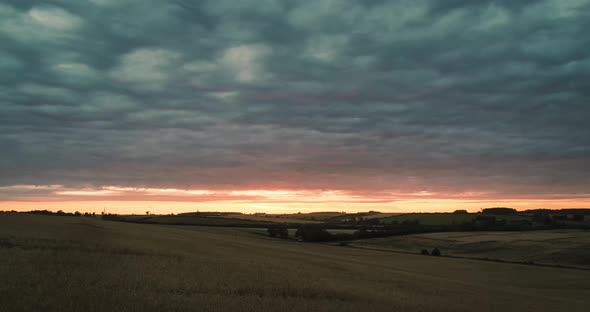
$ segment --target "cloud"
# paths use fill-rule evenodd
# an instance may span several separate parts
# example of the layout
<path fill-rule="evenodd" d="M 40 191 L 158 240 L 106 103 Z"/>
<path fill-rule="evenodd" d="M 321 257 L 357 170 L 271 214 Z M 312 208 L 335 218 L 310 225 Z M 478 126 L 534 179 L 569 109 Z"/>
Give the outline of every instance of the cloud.
<path fill-rule="evenodd" d="M 242 46 L 231 47 L 225 50 L 221 59 L 223 65 L 227 66 L 231 73 L 235 76 L 238 81 L 247 83 L 266 79 L 268 74 L 264 73 L 260 63 L 260 59 L 270 53 L 269 49 L 263 46 L 255 45 L 240 45 Z"/>
<path fill-rule="evenodd" d="M 585 192 L 590 151 L 589 105 L 590 55 L 587 51 L 590 1 L 370 1 L 206 1 L 119 1 L 95 0 L 41 5 L 20 1 L 7 1 L 0 5 L 0 144 L 4 148 L 0 160 L 0 185 L 64 185 L 70 192 L 107 186 L 165 189 L 246 190 L 259 189 L 306 189 L 372 193 L 439 194 L 490 193 L 496 196 L 545 196 L 549 193 L 574 194 Z"/>
<path fill-rule="evenodd" d="M 33 8 L 28 12 L 28 16 L 32 19 L 33 22 L 45 27 L 56 29 L 61 31 L 65 31 L 73 29 L 77 27 L 81 22 L 79 18 L 60 8 Z"/>
<path fill-rule="evenodd" d="M 179 54 L 173 51 L 162 49 L 141 48 L 128 53 L 122 56 L 119 65 L 111 73 L 111 77 L 115 80 L 132 84 L 136 84 L 149 89 L 157 89 L 164 88 L 171 79 L 170 71 L 180 57 Z"/>
<path fill-rule="evenodd" d="M 21 11 L 5 4 L 0 4 L 0 15 L 2 19 L 0 32 L 12 39 L 32 44 L 36 42 L 51 42 L 51 40 L 66 40 L 72 36 L 72 33 L 79 29 L 83 24 L 83 20 L 64 9 L 53 6 L 47 6 L 33 7 L 26 11 Z"/>

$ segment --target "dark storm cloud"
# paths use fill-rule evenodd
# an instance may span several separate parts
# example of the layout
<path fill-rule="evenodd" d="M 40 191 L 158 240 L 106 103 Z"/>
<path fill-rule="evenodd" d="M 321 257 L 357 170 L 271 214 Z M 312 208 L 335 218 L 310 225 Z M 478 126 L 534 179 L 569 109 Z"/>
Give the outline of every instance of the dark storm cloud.
<path fill-rule="evenodd" d="M 0 6 L 0 185 L 58 184 L 67 187 L 109 185 L 159 187 L 242 188 L 268 187 L 415 191 L 425 189 L 453 192 L 469 190 L 509 194 L 582 193 L 590 179 L 586 173 L 590 162 L 590 104 L 589 1 L 230 1 L 160 1 L 130 0 L 56 1 L 0 1 Z"/>

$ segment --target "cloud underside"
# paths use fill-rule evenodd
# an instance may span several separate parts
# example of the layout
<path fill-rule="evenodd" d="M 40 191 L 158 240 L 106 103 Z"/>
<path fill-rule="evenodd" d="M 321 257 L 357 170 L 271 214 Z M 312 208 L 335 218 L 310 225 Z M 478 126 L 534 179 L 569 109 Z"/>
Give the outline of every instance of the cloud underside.
<path fill-rule="evenodd" d="M 46 192 L 42 196 L 88 196 L 119 196 L 107 187 L 144 189 L 123 194 L 140 198 L 161 198 L 145 189 L 208 190 L 213 194 L 192 194 L 190 198 L 215 199 L 240 190 L 284 190 L 354 194 L 379 194 L 379 200 L 395 200 L 399 197 L 384 194 L 418 194 L 422 191 L 455 198 L 467 194 L 514 198 L 584 197 L 590 182 L 590 88 L 590 35 L 590 1 L 356 1 L 191 1 L 97 0 L 89 1 L 54 1 L 44 5 L 26 1 L 4 1 L 0 6 L 0 180 L 0 199 L 24 198 L 20 185 L 61 186 Z"/>
<path fill-rule="evenodd" d="M 97 201 L 119 203 L 133 201 L 143 202 L 147 201 L 164 203 L 162 207 L 171 202 L 214 203 L 228 202 L 245 204 L 260 203 L 274 205 L 293 203 L 320 205 L 330 208 L 329 204 L 345 204 L 372 205 L 383 208 L 383 205 L 393 205 L 389 208 L 405 209 L 411 208 L 417 204 L 436 203 L 442 203 L 463 205 L 466 204 L 473 205 L 498 202 L 510 202 L 529 207 L 535 203 L 585 203 L 590 201 L 590 193 L 559 194 L 555 193 L 532 197 L 522 194 L 502 198 L 498 198 L 498 194 L 487 192 L 469 192 L 445 194 L 424 191 L 409 193 L 398 193 L 387 191 L 368 192 L 364 191 L 304 190 L 228 190 L 139 188 L 115 186 L 87 187 L 79 188 L 67 187 L 63 185 L 15 185 L 0 187 L 0 194 L 6 202 L 34 202 Z M 449 207 L 429 207 L 434 210 L 447 209 Z"/>

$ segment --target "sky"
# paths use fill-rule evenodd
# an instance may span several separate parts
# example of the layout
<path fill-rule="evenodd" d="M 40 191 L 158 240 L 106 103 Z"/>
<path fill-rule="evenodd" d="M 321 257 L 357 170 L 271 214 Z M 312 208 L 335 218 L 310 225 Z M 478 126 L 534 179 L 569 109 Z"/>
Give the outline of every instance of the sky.
<path fill-rule="evenodd" d="M 325 0 L 223 0 L 201 1 L 175 0 L 54 0 L 50 1 L 0 0 L 0 210 L 54 209 L 124 213 L 163 213 L 202 210 L 254 212 L 362 211 L 375 210 L 387 212 L 477 210 L 484 207 L 507 206 L 520 209 L 539 208 L 590 207 L 590 11 L 590 0 L 498 1 L 451 0 L 371 1 Z"/>

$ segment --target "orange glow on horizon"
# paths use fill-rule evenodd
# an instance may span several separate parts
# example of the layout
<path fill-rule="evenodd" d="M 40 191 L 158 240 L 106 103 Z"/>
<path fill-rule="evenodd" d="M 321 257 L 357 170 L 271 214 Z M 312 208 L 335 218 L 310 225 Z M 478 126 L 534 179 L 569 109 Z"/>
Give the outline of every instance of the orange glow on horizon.
<path fill-rule="evenodd" d="M 542 208 L 554 209 L 563 208 L 577 208 L 590 207 L 590 200 L 488 200 L 484 201 L 476 200 L 433 199 L 425 200 L 419 199 L 417 200 L 405 200 L 385 203 L 381 202 L 356 203 L 334 202 L 322 203 L 286 202 L 227 201 L 205 202 L 159 201 L 41 201 L 37 202 L 29 201 L 6 201 L 0 202 L 0 210 L 11 210 L 22 211 L 47 209 L 53 211 L 62 210 L 68 212 L 78 211 L 83 212 L 94 212 L 99 213 L 104 210 L 109 213 L 128 214 L 142 214 L 146 211 L 156 214 L 164 214 L 201 211 L 239 212 L 246 213 L 264 212 L 269 213 L 287 213 L 325 211 L 342 211 L 351 213 L 371 210 L 383 212 L 399 213 L 422 212 L 451 212 L 457 209 L 465 209 L 471 212 L 476 212 L 485 207 L 503 206 L 515 208 L 519 210 Z"/>
<path fill-rule="evenodd" d="M 16 185 L 0 187 L 0 195 L 21 194 L 0 200 L 0 210 L 15 210 L 20 211 L 48 209 L 54 211 L 58 210 L 88 212 L 135 213 L 143 214 L 147 211 L 158 214 L 165 214 L 198 211 L 225 211 L 251 213 L 257 212 L 276 213 L 287 213 L 321 211 L 336 211 L 355 212 L 373 210 L 384 212 L 451 212 L 457 209 L 464 209 L 474 212 L 486 207 L 502 206 L 520 209 L 550 208 L 548 209 L 590 207 L 590 194 L 549 194 L 542 198 L 501 198 L 485 192 L 439 193 L 426 190 L 420 190 L 404 193 L 383 191 L 379 192 L 353 192 L 341 190 L 305 190 L 273 189 L 222 190 L 130 187 L 112 186 L 73 188 L 60 185 Z"/>

